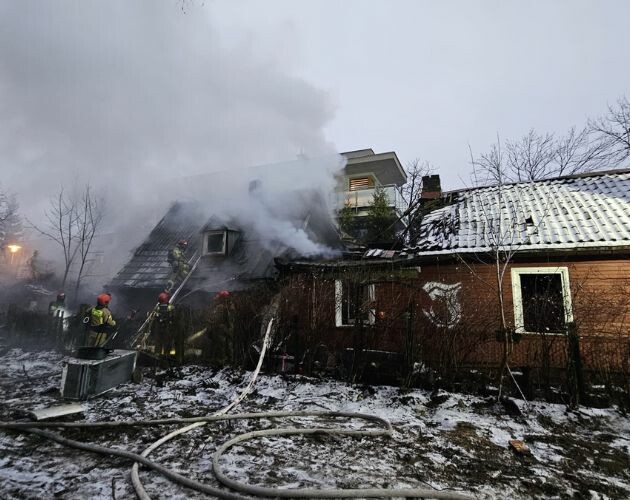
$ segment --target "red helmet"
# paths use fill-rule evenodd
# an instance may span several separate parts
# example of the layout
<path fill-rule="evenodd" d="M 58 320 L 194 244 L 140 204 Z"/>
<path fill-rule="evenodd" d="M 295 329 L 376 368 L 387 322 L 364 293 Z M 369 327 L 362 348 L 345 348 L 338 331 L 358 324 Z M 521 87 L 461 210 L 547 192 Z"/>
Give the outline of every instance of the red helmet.
<path fill-rule="evenodd" d="M 158 295 L 158 303 L 162 304 L 166 304 L 168 303 L 170 299 L 170 295 L 166 292 L 163 292 Z"/>
<path fill-rule="evenodd" d="M 183 247 L 187 247 L 188 245 L 188 241 L 184 239 L 178 241 L 178 246 Z"/>
<path fill-rule="evenodd" d="M 111 300 L 111 294 L 107 293 L 103 293 L 97 296 L 97 305 L 102 306 L 108 306 Z"/>
<path fill-rule="evenodd" d="M 215 298 L 218 299 L 228 298 L 230 296 L 230 292 L 226 290 L 221 290 L 223 291 L 218 292 Z"/>
<path fill-rule="evenodd" d="M 65 299 L 65 293 L 63 292 L 59 292 L 57 295 L 56 300 L 60 302 L 63 302 Z"/>

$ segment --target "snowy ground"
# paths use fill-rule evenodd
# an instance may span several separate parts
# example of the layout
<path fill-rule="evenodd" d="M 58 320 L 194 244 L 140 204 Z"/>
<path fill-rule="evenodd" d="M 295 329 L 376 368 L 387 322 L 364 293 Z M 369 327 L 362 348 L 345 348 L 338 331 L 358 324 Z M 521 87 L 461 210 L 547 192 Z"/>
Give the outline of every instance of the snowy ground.
<path fill-rule="evenodd" d="M 307 378 L 260 375 L 254 393 L 235 411 L 304 410 L 335 410 L 373 413 L 391 420 L 395 430 L 394 438 L 308 437 L 261 439 L 230 450 L 223 460 L 229 474 L 253 484 L 288 487 L 414 487 L 457 490 L 481 498 L 630 498 L 630 420 L 614 409 L 598 410 L 588 409 L 567 413 L 563 406 L 538 403 L 523 408 L 523 416 L 507 416 L 504 407 L 484 398 L 458 394 L 444 394 L 432 400 L 428 392 L 418 390 L 402 393 L 398 388 L 351 386 L 340 382 Z M 130 463 L 66 448 L 36 437 L 0 430 L 0 498 L 133 498 L 129 477 Z M 142 383 L 125 385 L 88 402 L 87 420 L 144 419 L 177 416 L 185 417 L 209 414 L 229 403 L 250 378 L 248 373 L 189 366 L 170 374 L 147 372 Z M 56 353 L 13 350 L 0 354 L 0 420 L 11 420 L 21 415 L 19 411 L 59 404 L 58 390 L 62 357 Z M 291 421 L 267 420 L 209 424 L 162 447 L 151 457 L 190 477 L 213 484 L 210 460 L 215 446 L 242 432 L 254 429 L 314 423 L 309 418 Z M 70 438 L 138 452 L 177 426 L 135 428 L 124 431 L 63 431 Z M 202 498 L 196 492 L 177 486 L 153 472 L 142 470 L 141 475 L 152 498 Z M 531 456 L 520 456 L 508 448 L 508 439 L 523 439 L 531 451 Z M 345 422 L 349 426 L 365 426 L 364 422 Z M 320 421 L 319 426 L 340 424 Z"/>

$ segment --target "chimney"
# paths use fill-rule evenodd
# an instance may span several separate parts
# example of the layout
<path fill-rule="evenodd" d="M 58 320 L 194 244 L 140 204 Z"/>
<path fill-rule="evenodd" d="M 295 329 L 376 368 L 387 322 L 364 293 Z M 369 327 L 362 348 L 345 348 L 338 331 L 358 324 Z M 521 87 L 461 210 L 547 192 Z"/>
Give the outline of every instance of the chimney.
<path fill-rule="evenodd" d="M 442 193 L 441 188 L 441 183 L 440 178 L 438 174 L 426 176 L 422 176 L 422 183 L 421 200 L 426 201 L 438 199 L 440 198 Z"/>

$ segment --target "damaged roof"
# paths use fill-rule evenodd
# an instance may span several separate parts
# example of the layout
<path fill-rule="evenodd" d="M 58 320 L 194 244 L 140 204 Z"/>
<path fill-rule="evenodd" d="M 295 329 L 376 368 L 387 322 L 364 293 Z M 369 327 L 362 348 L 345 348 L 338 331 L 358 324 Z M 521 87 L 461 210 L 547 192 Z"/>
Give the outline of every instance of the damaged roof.
<path fill-rule="evenodd" d="M 418 249 L 422 255 L 460 252 L 486 252 L 497 247 L 516 251 L 611 248 L 630 246 L 630 170 L 620 170 L 530 182 L 470 189 L 449 193 L 452 203 L 429 213 L 422 220 Z"/>
<path fill-rule="evenodd" d="M 186 289 L 202 289 L 212 291 L 226 289 L 233 290 L 241 288 L 249 281 L 275 278 L 277 271 L 273 262 L 276 257 L 296 258 L 300 255 L 287 244 L 269 237 L 256 227 L 242 225 L 236 219 L 205 213 L 201 204 L 194 202 L 176 202 L 170 209 L 111 282 L 111 287 L 133 289 L 163 289 L 170 277 L 171 267 L 167 260 L 169 251 L 173 249 L 179 240 L 185 239 L 189 242 L 185 257 L 192 263 L 202 254 L 202 233 L 207 231 L 226 230 L 231 241 L 228 255 L 203 255 L 187 283 Z M 301 193 L 304 203 L 300 213 L 278 215 L 283 223 L 289 222 L 291 227 L 303 229 L 312 240 L 334 247 L 340 244 L 336 229 L 328 215 L 314 207 L 322 206 L 307 202 L 309 194 Z"/>

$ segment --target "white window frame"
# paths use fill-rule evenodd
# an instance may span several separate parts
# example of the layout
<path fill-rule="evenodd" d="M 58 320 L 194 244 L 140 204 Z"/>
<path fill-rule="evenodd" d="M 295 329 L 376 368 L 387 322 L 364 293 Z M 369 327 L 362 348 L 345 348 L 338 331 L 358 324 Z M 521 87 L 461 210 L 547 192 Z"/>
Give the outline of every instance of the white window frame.
<path fill-rule="evenodd" d="M 568 267 L 531 267 L 511 268 L 512 289 L 514 310 L 515 327 L 516 332 L 524 334 L 536 334 L 539 332 L 530 332 L 525 330 L 524 325 L 523 307 L 520 276 L 524 274 L 556 274 L 561 276 L 562 292 L 565 317 L 565 324 L 573 322 L 573 315 Z M 548 335 L 564 335 L 565 332 L 549 332 Z"/>
<path fill-rule="evenodd" d="M 345 280 L 335 280 L 335 327 L 351 327 L 355 325 L 355 322 L 349 323 L 343 323 L 343 284 Z M 368 316 L 367 320 L 364 320 L 363 324 L 370 325 L 375 324 L 376 312 L 375 308 L 370 308 L 368 312 Z M 375 303 L 375 284 L 367 284 L 368 300 L 373 304 Z"/>
<path fill-rule="evenodd" d="M 203 255 L 226 255 L 227 231 L 223 230 L 216 230 L 214 231 L 205 231 L 203 234 Z M 219 234 L 223 235 L 223 244 L 222 251 L 218 252 L 208 252 L 208 236 L 215 235 Z"/>

